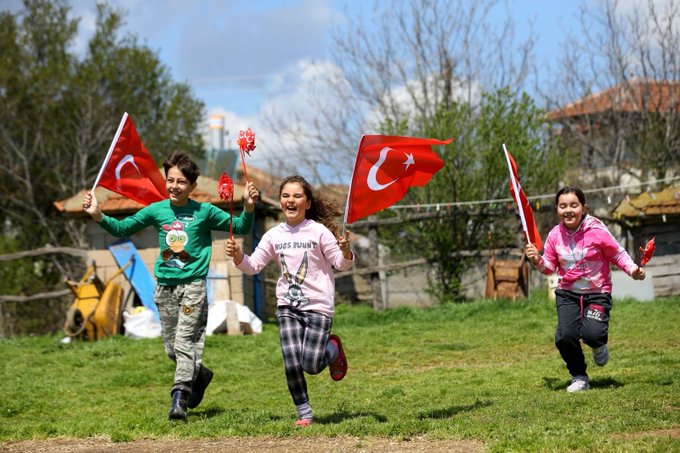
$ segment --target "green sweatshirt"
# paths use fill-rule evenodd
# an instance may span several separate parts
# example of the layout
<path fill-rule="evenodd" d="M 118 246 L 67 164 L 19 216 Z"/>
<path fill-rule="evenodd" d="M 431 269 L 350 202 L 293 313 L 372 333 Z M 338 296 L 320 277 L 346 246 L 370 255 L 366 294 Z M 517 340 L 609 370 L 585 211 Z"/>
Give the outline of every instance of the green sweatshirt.
<path fill-rule="evenodd" d="M 154 274 L 159 285 L 178 285 L 207 277 L 211 256 L 212 230 L 229 231 L 231 215 L 208 203 L 202 203 L 189 199 L 187 205 L 180 207 L 172 206 L 169 199 L 154 203 L 142 209 L 133 215 L 121 220 L 104 216 L 100 224 L 105 231 L 116 237 L 127 237 L 148 226 L 152 226 L 157 230 L 161 252 L 154 266 Z M 233 234 L 244 235 L 251 231 L 255 215 L 244 210 L 239 217 L 233 217 Z"/>

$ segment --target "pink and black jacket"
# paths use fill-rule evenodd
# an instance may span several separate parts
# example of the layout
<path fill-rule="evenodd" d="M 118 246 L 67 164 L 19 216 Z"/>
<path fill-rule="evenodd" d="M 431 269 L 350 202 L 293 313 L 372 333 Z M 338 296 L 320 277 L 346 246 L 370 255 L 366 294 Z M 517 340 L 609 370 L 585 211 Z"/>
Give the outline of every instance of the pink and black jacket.
<path fill-rule="evenodd" d="M 600 293 L 611 293 L 612 289 L 610 263 L 615 265 L 630 276 L 635 270 L 637 266 L 625 250 L 616 240 L 600 220 L 587 214 L 575 231 L 570 231 L 561 222 L 551 230 L 545 242 L 543 254 L 535 268 L 544 274 L 551 274 L 557 271 L 558 281 L 558 288 L 583 294 Z"/>

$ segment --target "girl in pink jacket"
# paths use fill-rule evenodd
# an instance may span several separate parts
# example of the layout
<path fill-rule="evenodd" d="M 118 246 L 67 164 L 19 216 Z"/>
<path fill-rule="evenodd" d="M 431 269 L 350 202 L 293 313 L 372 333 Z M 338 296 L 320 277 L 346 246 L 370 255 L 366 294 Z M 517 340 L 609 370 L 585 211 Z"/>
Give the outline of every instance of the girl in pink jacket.
<path fill-rule="evenodd" d="M 347 370 L 347 362 L 339 336 L 330 333 L 334 311 L 335 287 L 333 269 L 348 270 L 353 264 L 354 256 L 350 247 L 349 232 L 343 237 L 335 237 L 334 218 L 340 213 L 334 205 L 317 196 L 304 178 L 296 175 L 286 178 L 281 184 L 279 194 L 281 208 L 286 220 L 265 233 L 251 256 L 245 255 L 234 240 L 228 240 L 225 250 L 226 255 L 232 258 L 237 268 L 249 275 L 259 273 L 270 260 L 277 260 L 282 271 L 276 287 L 277 315 L 280 339 L 287 384 L 298 413 L 297 426 L 305 427 L 312 423 L 312 411 L 309 401 L 304 373 L 318 374 L 328 366 L 332 380 L 339 381 L 344 377 Z"/>
<path fill-rule="evenodd" d="M 555 291 L 558 323 L 555 335 L 555 343 L 572 377 L 571 385 L 566 388 L 569 393 L 588 390 L 590 386 L 580 339 L 593 349 L 593 361 L 599 366 L 604 366 L 608 360 L 608 328 L 612 286 L 610 264 L 614 264 L 636 280 L 643 280 L 646 272 L 635 263 L 600 220 L 586 213 L 587 208 L 585 194 L 577 187 L 569 186 L 558 190 L 555 199 L 556 210 L 560 223 L 551 230 L 546 240 L 542 257 L 533 243 L 526 246 L 527 257 L 541 273 L 546 274 L 557 272 L 558 284 Z"/>

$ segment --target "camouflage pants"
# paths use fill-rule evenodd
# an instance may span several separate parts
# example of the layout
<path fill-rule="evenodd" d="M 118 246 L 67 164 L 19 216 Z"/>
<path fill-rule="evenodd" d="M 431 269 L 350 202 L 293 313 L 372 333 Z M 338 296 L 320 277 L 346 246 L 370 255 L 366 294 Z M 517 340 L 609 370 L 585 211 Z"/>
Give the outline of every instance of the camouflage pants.
<path fill-rule="evenodd" d="M 155 299 L 160 317 L 164 345 L 167 356 L 176 363 L 174 381 L 171 391 L 180 390 L 191 391 L 192 383 L 196 377 L 201 366 L 204 347 L 208 312 L 206 285 L 206 280 L 198 280 L 189 283 L 172 286 L 165 286 L 157 285 L 155 292 Z"/>

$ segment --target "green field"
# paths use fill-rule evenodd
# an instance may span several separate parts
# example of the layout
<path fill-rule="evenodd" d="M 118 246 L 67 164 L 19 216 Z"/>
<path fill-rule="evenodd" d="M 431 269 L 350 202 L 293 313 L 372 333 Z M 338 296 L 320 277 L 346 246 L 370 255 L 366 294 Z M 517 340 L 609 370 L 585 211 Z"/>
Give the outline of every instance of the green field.
<path fill-rule="evenodd" d="M 402 308 L 378 313 L 367 307 L 339 305 L 333 330 L 343 338 L 350 367 L 346 380 L 333 383 L 327 372 L 307 378 L 316 424 L 304 430 L 294 429 L 295 411 L 285 384 L 276 323 L 267 323 L 259 336 L 208 336 L 204 362 L 216 372 L 202 405 L 190 412 L 189 423 L 167 421 L 174 365 L 164 357 L 161 339 L 136 340 L 120 337 L 99 342 L 62 344 L 59 337 L 30 337 L 0 340 L 0 377 L 6 394 L 0 401 L 0 442 L 50 438 L 110 437 L 114 442 L 172 438 L 203 439 L 238 436 L 341 436 L 444 439 L 474 439 L 484 444 L 489 451 L 680 451 L 680 297 L 647 303 L 614 300 L 610 330 L 610 363 L 604 368 L 595 367 L 587 353 L 592 390 L 575 395 L 565 392 L 570 379 L 553 343 L 555 320 L 554 303 L 536 295 L 530 300 L 514 302 L 481 300 L 472 303 L 444 305 L 429 309 Z"/>

